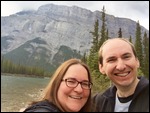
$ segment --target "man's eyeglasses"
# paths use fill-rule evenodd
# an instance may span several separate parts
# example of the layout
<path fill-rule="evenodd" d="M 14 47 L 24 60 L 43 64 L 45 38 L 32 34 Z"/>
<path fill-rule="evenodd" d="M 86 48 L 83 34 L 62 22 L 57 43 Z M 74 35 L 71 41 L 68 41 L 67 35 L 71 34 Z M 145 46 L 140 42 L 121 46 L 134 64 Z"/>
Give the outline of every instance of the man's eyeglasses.
<path fill-rule="evenodd" d="M 66 85 L 71 88 L 74 88 L 78 86 L 78 84 L 80 84 L 82 88 L 87 90 L 91 89 L 93 84 L 92 83 L 88 81 L 84 81 L 80 82 L 73 78 L 68 78 L 61 81 L 65 81 Z"/>

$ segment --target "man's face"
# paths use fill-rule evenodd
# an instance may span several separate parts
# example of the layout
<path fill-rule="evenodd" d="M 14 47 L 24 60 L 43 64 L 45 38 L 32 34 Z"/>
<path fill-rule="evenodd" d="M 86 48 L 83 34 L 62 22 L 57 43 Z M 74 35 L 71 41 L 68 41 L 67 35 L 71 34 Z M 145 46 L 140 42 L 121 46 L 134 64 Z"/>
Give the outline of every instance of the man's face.
<path fill-rule="evenodd" d="M 102 53 L 103 61 L 103 65 L 99 64 L 99 68 L 101 73 L 106 74 L 112 81 L 116 86 L 128 86 L 132 84 L 135 80 L 137 76 L 137 70 L 139 66 L 139 62 L 137 58 L 135 58 L 135 57 L 132 50 L 131 46 L 126 42 L 122 40 L 118 39 L 114 39 L 107 42 L 103 47 Z"/>

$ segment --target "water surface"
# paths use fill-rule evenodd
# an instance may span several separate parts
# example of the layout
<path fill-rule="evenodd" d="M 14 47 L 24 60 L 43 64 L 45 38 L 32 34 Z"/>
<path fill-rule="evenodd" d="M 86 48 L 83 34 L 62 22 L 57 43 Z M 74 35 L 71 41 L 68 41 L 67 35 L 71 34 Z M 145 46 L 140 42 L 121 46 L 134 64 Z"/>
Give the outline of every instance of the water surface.
<path fill-rule="evenodd" d="M 40 96 L 39 93 L 44 88 L 45 88 L 49 81 L 49 78 L 46 79 L 42 78 L 25 77 L 11 76 L 1 75 L 1 112 L 15 112 L 19 111 L 19 110 L 27 105 L 30 101 L 35 100 Z"/>

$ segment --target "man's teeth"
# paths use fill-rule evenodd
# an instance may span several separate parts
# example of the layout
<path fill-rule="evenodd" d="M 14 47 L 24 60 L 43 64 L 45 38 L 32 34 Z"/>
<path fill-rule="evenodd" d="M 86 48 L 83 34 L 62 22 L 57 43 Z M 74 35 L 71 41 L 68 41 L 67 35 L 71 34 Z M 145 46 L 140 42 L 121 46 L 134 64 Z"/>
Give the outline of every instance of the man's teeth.
<path fill-rule="evenodd" d="M 125 76 L 129 74 L 130 73 L 124 73 L 120 74 L 114 74 L 117 76 Z"/>

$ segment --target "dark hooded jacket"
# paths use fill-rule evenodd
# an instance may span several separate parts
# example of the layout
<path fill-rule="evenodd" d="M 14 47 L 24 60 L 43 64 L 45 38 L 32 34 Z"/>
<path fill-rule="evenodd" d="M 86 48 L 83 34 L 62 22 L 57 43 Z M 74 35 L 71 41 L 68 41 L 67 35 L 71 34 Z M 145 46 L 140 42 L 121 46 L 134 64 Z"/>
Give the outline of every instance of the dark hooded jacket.
<path fill-rule="evenodd" d="M 34 104 L 31 106 L 25 109 L 24 112 L 61 112 L 61 110 L 53 104 L 49 102 L 46 100 L 39 102 L 35 104 Z"/>
<path fill-rule="evenodd" d="M 132 100 L 131 104 L 129 106 L 128 112 L 149 112 L 149 80 L 147 80 L 147 79 L 143 77 L 139 77 L 139 81 L 140 80 L 137 86 L 134 94 Z M 93 98 L 93 104 L 94 104 L 93 106 L 95 105 L 95 107 L 93 107 L 93 109 L 94 112 L 114 112 L 115 104 L 116 90 L 117 90 L 115 86 L 113 86 L 108 89 L 102 94 L 96 94 Z"/>

